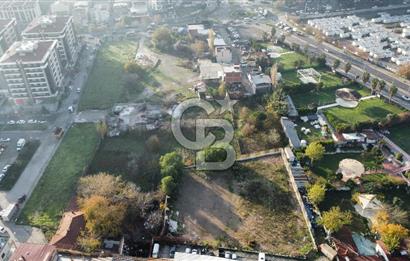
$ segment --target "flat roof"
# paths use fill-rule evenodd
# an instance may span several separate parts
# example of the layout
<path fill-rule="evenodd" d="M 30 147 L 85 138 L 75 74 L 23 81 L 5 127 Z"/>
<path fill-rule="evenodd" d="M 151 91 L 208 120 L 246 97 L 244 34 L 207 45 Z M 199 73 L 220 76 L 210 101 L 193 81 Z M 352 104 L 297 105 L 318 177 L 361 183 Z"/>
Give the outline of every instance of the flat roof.
<path fill-rule="evenodd" d="M 41 260 L 46 261 L 51 260 L 56 250 L 55 246 L 40 244 L 36 244 L 24 243 L 20 245 L 19 245 L 9 260 L 12 261 L 17 261 L 22 260 L 22 256 L 26 261 L 36 261 Z"/>
<path fill-rule="evenodd" d="M 20 41 L 13 43 L 11 47 L 6 51 L 0 59 L 0 63 L 13 63 L 17 61 L 26 62 L 41 62 L 47 55 L 48 57 L 49 52 L 52 48 L 57 42 L 56 40 L 35 40 L 33 41 Z M 27 51 L 20 51 L 24 49 Z"/>
<path fill-rule="evenodd" d="M 38 0 L 8 0 L 4 1 L 0 1 L 0 8 L 9 8 L 16 7 L 20 8 L 23 7 L 28 4 L 34 3 L 38 3 L 40 1 Z"/>
<path fill-rule="evenodd" d="M 71 18 L 71 16 L 42 16 L 33 20 L 26 28 L 22 33 L 22 35 L 27 34 L 48 33 L 58 33 L 63 31 L 66 25 L 69 21 Z"/>
<path fill-rule="evenodd" d="M 295 128 L 295 124 L 292 121 L 285 117 L 281 117 L 281 123 L 286 136 L 288 137 L 290 145 L 295 149 L 300 148 L 301 144 L 299 137 Z"/>
<path fill-rule="evenodd" d="M 219 257 L 204 255 L 191 254 L 187 253 L 177 252 L 175 254 L 175 260 L 182 261 L 193 261 L 191 260 L 200 261 L 224 261 L 229 260 L 224 258 Z"/>

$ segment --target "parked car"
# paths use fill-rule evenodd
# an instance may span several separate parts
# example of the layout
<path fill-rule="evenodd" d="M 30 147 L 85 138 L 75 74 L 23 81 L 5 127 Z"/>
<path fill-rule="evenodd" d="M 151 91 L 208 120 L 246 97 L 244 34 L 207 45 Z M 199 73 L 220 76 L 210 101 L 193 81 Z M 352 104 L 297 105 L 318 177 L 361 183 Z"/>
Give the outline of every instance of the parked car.
<path fill-rule="evenodd" d="M 185 250 L 185 253 L 191 253 L 191 250 L 188 246 Z"/>
<path fill-rule="evenodd" d="M 69 112 L 72 113 L 74 112 L 74 106 L 69 106 L 68 109 Z"/>
<path fill-rule="evenodd" d="M 2 170 L 2 171 L 4 174 L 7 173 L 7 172 L 11 166 L 11 164 L 8 164 L 4 166 Z"/>
<path fill-rule="evenodd" d="M 155 243 L 153 247 L 152 256 L 154 258 L 158 258 L 160 245 L 157 243 Z"/>
<path fill-rule="evenodd" d="M 0 138 L 0 142 L 8 142 L 12 139 L 9 138 Z"/>
<path fill-rule="evenodd" d="M 23 203 L 26 199 L 26 194 L 23 194 L 22 196 L 18 198 L 18 202 L 19 204 Z"/>
<path fill-rule="evenodd" d="M 192 254 L 200 254 L 198 250 L 196 249 L 192 249 Z"/>
<path fill-rule="evenodd" d="M 4 227 L 0 226 L 0 232 L 2 233 L 6 233 L 6 231 Z"/>
<path fill-rule="evenodd" d="M 406 101 L 410 101 L 410 97 L 406 95 L 402 95 L 401 98 Z"/>
<path fill-rule="evenodd" d="M 177 246 L 172 246 L 170 249 L 170 250 L 169 254 L 170 258 L 174 258 L 175 257 L 176 247 Z"/>
<path fill-rule="evenodd" d="M 78 93 L 82 92 L 81 91 L 81 88 L 77 88 L 76 91 Z"/>

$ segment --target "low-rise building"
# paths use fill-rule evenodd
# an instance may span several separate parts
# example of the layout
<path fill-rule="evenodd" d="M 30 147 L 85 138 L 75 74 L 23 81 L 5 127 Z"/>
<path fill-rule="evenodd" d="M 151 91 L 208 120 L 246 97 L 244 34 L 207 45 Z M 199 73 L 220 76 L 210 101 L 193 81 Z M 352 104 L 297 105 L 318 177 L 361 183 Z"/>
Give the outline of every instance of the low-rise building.
<path fill-rule="evenodd" d="M 64 68 L 72 68 L 76 64 L 78 57 L 79 49 L 79 42 L 74 29 L 73 20 L 73 16 L 56 16 L 53 15 L 49 16 L 42 16 L 38 18 L 31 22 L 27 28 L 22 32 L 23 39 L 30 40 L 32 39 L 37 40 L 47 39 L 48 40 L 58 40 L 58 50 L 61 61 Z"/>
<path fill-rule="evenodd" d="M 16 19 L 14 18 L 10 18 L 12 19 L 0 19 L 0 57 L 17 39 Z"/>
<path fill-rule="evenodd" d="M 15 42 L 0 59 L 0 71 L 3 76 L 8 89 L 9 94 L 16 104 L 23 104 L 29 101 L 34 102 L 38 99 L 46 98 L 56 96 L 62 87 L 63 77 L 62 68 L 57 49 L 58 42 L 55 40 L 35 40 L 27 41 Z"/>
<path fill-rule="evenodd" d="M 24 243 L 19 245 L 9 260 L 12 261 L 40 261 L 38 260 L 45 261 L 54 261 L 58 260 L 58 253 L 56 247 L 54 246 L 43 244 L 38 244 Z"/>
<path fill-rule="evenodd" d="M 248 81 L 249 79 L 251 89 L 253 94 L 261 94 L 266 93 L 272 90 L 272 86 L 271 79 L 269 76 L 262 73 L 258 73 L 260 74 L 248 74 Z"/>
<path fill-rule="evenodd" d="M 232 52 L 231 47 L 227 46 L 218 46 L 220 47 L 215 47 L 215 54 L 216 60 L 218 63 L 222 63 L 229 64 L 232 62 Z"/>
<path fill-rule="evenodd" d="M 85 227 L 85 223 L 84 214 L 80 212 L 69 211 L 69 212 L 64 213 L 63 218 L 61 219 L 59 227 L 55 235 L 51 239 L 49 244 L 57 247 L 60 249 L 75 249 L 77 246 L 77 239 L 82 231 Z"/>
<path fill-rule="evenodd" d="M 231 66 L 225 66 L 223 67 L 224 73 L 224 79 L 225 83 L 229 85 L 234 84 L 238 84 L 242 82 L 242 74 L 239 65 L 235 65 Z"/>
<path fill-rule="evenodd" d="M 4 261 L 9 260 L 9 258 L 12 252 L 14 247 L 14 243 L 10 237 L 8 233 L 1 233 L 0 236 L 0 261 Z"/>

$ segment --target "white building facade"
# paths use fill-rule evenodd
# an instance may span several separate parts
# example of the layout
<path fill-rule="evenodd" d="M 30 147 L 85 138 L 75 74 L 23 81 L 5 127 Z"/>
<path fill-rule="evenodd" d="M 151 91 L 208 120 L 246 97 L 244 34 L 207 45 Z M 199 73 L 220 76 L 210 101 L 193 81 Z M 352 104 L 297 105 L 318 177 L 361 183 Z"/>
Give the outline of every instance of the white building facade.
<path fill-rule="evenodd" d="M 18 23 L 25 24 L 30 23 L 34 19 L 40 16 L 41 12 L 39 2 L 39 0 L 4 0 L 0 2 L 0 19 L 6 19 L 15 18 Z"/>

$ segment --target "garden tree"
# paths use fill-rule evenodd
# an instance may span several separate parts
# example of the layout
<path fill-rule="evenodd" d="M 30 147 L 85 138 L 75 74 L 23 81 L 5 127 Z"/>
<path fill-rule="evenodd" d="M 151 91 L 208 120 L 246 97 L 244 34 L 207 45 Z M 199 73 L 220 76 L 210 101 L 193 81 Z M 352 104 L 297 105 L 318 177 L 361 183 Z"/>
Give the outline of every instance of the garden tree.
<path fill-rule="evenodd" d="M 335 70 L 339 67 L 341 62 L 339 61 L 341 60 L 336 59 L 335 61 L 334 59 L 333 68 L 334 70 L 335 68 Z"/>
<path fill-rule="evenodd" d="M 380 80 L 378 83 L 377 87 L 377 91 L 379 95 L 380 95 L 383 90 L 384 90 L 386 86 L 386 82 L 384 80 Z"/>
<path fill-rule="evenodd" d="M 285 92 L 284 92 L 283 88 L 284 87 L 279 84 L 269 97 L 267 101 L 266 110 L 271 113 L 282 115 L 286 114 L 288 109 L 288 105 Z"/>
<path fill-rule="evenodd" d="M 367 84 L 365 83 L 369 82 L 370 78 L 370 74 L 366 71 L 362 74 L 362 79 L 363 83 Z"/>
<path fill-rule="evenodd" d="M 225 83 L 226 82 L 222 81 L 219 86 L 218 89 L 218 93 L 219 97 L 225 97 L 226 93 L 226 90 Z"/>
<path fill-rule="evenodd" d="M 156 48 L 163 51 L 170 51 L 172 48 L 174 41 L 170 30 L 164 27 L 159 27 L 153 32 L 152 37 L 152 42 L 155 48 Z"/>
<path fill-rule="evenodd" d="M 324 84 L 323 82 L 318 82 L 315 86 L 317 92 L 318 92 L 323 88 Z"/>
<path fill-rule="evenodd" d="M 203 57 L 203 56 L 207 49 L 207 46 L 205 42 L 204 41 L 196 40 L 195 41 L 192 45 L 191 43 L 191 49 L 193 53 L 194 53 L 196 57 Z"/>
<path fill-rule="evenodd" d="M 350 212 L 346 211 L 341 211 L 340 207 L 339 206 L 335 207 L 332 207 L 330 210 L 322 212 L 322 218 L 318 222 L 322 225 L 331 233 L 339 231 L 344 225 L 348 225 L 351 224 L 352 219 L 352 215 Z"/>
<path fill-rule="evenodd" d="M 108 127 L 105 121 L 106 120 L 99 120 L 96 124 L 96 128 L 98 133 L 99 133 L 101 139 L 104 139 L 107 134 L 108 130 Z"/>
<path fill-rule="evenodd" d="M 182 174 L 182 172 L 184 165 L 182 161 L 182 157 L 176 152 L 170 152 L 160 157 L 160 168 L 162 176 L 164 177 L 168 176 L 172 176 L 176 182 L 178 181 Z"/>
<path fill-rule="evenodd" d="M 317 142 L 313 142 L 309 144 L 305 151 L 305 155 L 311 160 L 312 164 L 316 161 L 321 160 L 325 152 L 325 148 L 324 147 L 321 143 Z"/>
<path fill-rule="evenodd" d="M 318 183 L 316 183 L 314 184 L 308 188 L 308 197 L 312 203 L 316 205 L 316 206 L 322 202 L 324 200 L 326 192 L 326 188 L 324 184 Z"/>
<path fill-rule="evenodd" d="M 326 56 L 325 54 L 321 54 L 320 56 L 315 59 L 318 64 L 318 66 L 322 67 L 326 66 Z"/>
<path fill-rule="evenodd" d="M 95 195 L 108 198 L 113 198 L 124 194 L 123 192 L 129 190 L 124 188 L 129 185 L 123 181 L 122 181 L 121 177 L 111 175 L 107 173 L 102 172 L 95 175 L 91 175 L 80 178 L 80 180 L 77 189 L 77 194 L 80 199 L 86 199 Z"/>
<path fill-rule="evenodd" d="M 410 63 L 406 63 L 406 64 L 401 65 L 398 69 L 397 73 L 402 77 L 407 79 L 410 80 Z"/>
<path fill-rule="evenodd" d="M 95 237 L 87 233 L 85 232 L 87 231 L 82 231 L 78 239 L 77 238 L 77 242 L 81 250 L 87 253 L 91 253 L 99 249 L 101 244 L 101 241 Z"/>
<path fill-rule="evenodd" d="M 161 179 L 160 188 L 162 192 L 166 195 L 172 195 L 175 191 L 177 187 L 176 182 L 175 184 L 174 180 L 172 176 L 166 176 Z"/>
<path fill-rule="evenodd" d="M 84 212 L 84 216 L 86 221 L 86 228 L 90 233 L 96 237 L 113 237 L 118 236 L 121 232 L 121 228 L 123 220 L 125 216 L 126 208 L 123 203 L 111 203 L 107 198 L 100 196 L 93 196 L 82 201 L 81 206 L 81 210 Z"/>
<path fill-rule="evenodd" d="M 203 150 L 202 152 L 204 156 L 205 162 L 223 162 L 226 158 L 226 151 L 223 147 L 223 145 L 221 145 L 217 146 L 209 147 Z"/>
<path fill-rule="evenodd" d="M 160 150 L 161 144 L 159 139 L 157 135 L 151 135 L 146 142 L 146 144 L 145 144 L 149 151 L 150 150 L 151 152 L 158 153 Z"/>
<path fill-rule="evenodd" d="M 47 238 L 51 238 L 55 232 L 58 226 L 53 219 L 51 219 L 49 215 L 45 213 L 35 213 L 33 216 L 29 217 L 30 221 L 30 224 L 41 229 L 45 234 Z"/>
<path fill-rule="evenodd" d="M 373 80 L 372 78 L 371 85 L 371 92 L 373 95 L 376 91 L 379 83 L 379 80 L 376 78 L 374 78 Z"/>
<path fill-rule="evenodd" d="M 124 71 L 128 73 L 135 74 L 136 74 L 140 76 L 144 74 L 145 72 L 144 68 L 143 68 L 138 64 L 134 61 L 128 61 L 124 66 Z"/>
<path fill-rule="evenodd" d="M 208 32 L 208 36 L 209 42 L 208 40 L 209 47 L 209 51 L 210 49 L 211 53 L 214 53 L 214 46 L 215 34 L 213 30 L 211 29 L 209 29 Z"/>
<path fill-rule="evenodd" d="M 392 84 L 389 89 L 388 91 L 389 97 L 389 102 L 391 103 L 392 98 L 397 94 L 398 90 L 397 86 L 394 84 Z"/>
<path fill-rule="evenodd" d="M 383 224 L 379 226 L 377 231 L 380 235 L 381 239 L 388 249 L 390 251 L 392 251 L 396 249 L 400 244 L 401 240 L 406 239 L 409 234 L 409 230 L 399 224 Z"/>
<path fill-rule="evenodd" d="M 349 62 L 345 64 L 344 70 L 346 74 L 350 71 L 352 67 L 351 62 L 350 64 Z"/>
<path fill-rule="evenodd" d="M 271 28 L 271 35 L 272 39 L 275 37 L 276 33 L 276 28 L 277 27 L 273 26 Z"/>

